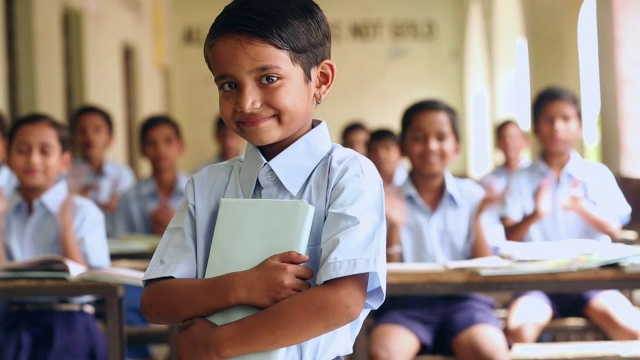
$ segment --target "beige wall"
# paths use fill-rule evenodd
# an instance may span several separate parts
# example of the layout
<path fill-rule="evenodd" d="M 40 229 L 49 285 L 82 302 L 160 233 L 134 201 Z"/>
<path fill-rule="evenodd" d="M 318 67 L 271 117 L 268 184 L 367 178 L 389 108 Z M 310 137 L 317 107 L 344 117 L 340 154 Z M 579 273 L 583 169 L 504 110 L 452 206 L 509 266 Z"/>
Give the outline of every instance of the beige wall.
<path fill-rule="evenodd" d="M 68 116 L 65 112 L 64 64 L 63 45 L 63 14 L 67 7 L 79 10 L 82 15 L 83 58 L 84 96 L 85 102 L 96 104 L 105 108 L 111 113 L 115 124 L 114 142 L 108 153 L 108 157 L 125 163 L 128 158 L 127 146 L 128 126 L 125 121 L 123 50 L 125 44 L 129 45 L 136 51 L 135 80 L 137 84 L 136 103 L 136 118 L 138 122 L 146 115 L 166 111 L 166 86 L 164 82 L 164 67 L 154 59 L 154 34 L 151 13 L 152 1 L 142 0 L 32 0 L 34 45 L 33 52 L 35 88 L 35 108 L 30 110 L 47 112 L 60 119 L 66 120 Z"/>
<path fill-rule="evenodd" d="M 576 20 L 582 0 L 543 0 L 514 2 L 509 0 L 400 0 L 393 2 L 382 0 L 367 0 L 365 9 L 359 1 L 317 0 L 330 21 L 334 35 L 332 56 L 338 66 L 338 78 L 335 86 L 315 116 L 328 120 L 333 139 L 337 142 L 344 124 L 354 119 L 363 119 L 371 128 L 386 127 L 399 131 L 399 119 L 404 109 L 415 101 L 429 97 L 437 97 L 450 103 L 458 110 L 463 121 L 463 147 L 468 155 L 471 146 L 481 146 L 470 150 L 489 153 L 492 145 L 492 126 L 485 126 L 476 134 L 468 121 L 479 118 L 472 113 L 469 86 L 464 74 L 476 74 L 487 89 L 488 119 L 492 124 L 512 114 L 508 97 L 512 95 L 514 67 L 514 39 L 518 36 L 528 37 L 532 95 L 549 84 L 560 84 L 577 92 L 579 88 L 576 37 Z M 202 44 L 210 24 L 228 0 L 30 0 L 32 4 L 34 44 L 33 52 L 35 93 L 32 98 L 36 110 L 48 112 L 65 119 L 62 38 L 62 17 L 66 7 L 74 8 L 82 13 L 84 100 L 108 108 L 116 123 L 115 141 L 107 156 L 125 162 L 128 157 L 122 54 L 125 44 L 135 48 L 136 125 L 150 114 L 168 111 L 182 124 L 187 150 L 180 164 L 183 170 L 190 171 L 215 154 L 211 131 L 213 117 L 217 114 L 218 94 L 203 59 Z M 467 28 L 469 4 L 482 3 L 484 24 L 480 26 L 479 38 L 486 37 L 480 51 L 486 60 L 480 68 L 471 69 L 472 60 L 465 64 L 464 57 L 469 57 Z M 160 6 L 167 27 L 154 28 L 153 5 Z M 457 174 L 467 174 L 469 159 L 464 155 L 452 168 Z M 0 86 L 0 109 L 6 108 L 7 92 Z M 158 44 L 167 46 L 167 56 L 157 55 Z M 138 158 L 143 175 L 148 170 Z M 605 71 L 607 60 L 602 59 L 600 68 Z M 2 55 L 0 70 L 7 69 Z M 393 29 L 405 29 L 395 35 Z M 0 12 L 0 26 L 5 21 Z M 491 141 L 474 141 L 486 137 Z"/>
<path fill-rule="evenodd" d="M 9 106 L 8 101 L 9 103 L 8 94 L 8 83 L 6 75 L 7 73 L 7 65 L 6 61 L 7 57 L 6 45 L 5 36 L 0 36 L 0 113 L 7 117 L 7 110 Z M 0 5 L 0 29 L 6 29 L 5 12 L 5 7 Z M 0 34 L 4 34 L 4 32 L 0 32 Z"/>
<path fill-rule="evenodd" d="M 334 34 L 332 57 L 338 68 L 337 82 L 325 101 L 316 112 L 317 117 L 328 121 L 334 142 L 339 142 L 339 136 L 344 125 L 353 119 L 363 119 L 371 128 L 384 127 L 399 130 L 400 117 L 405 108 L 415 101 L 429 97 L 441 98 L 460 110 L 463 104 L 462 85 L 462 42 L 464 31 L 465 1 L 405 0 L 390 2 L 383 0 L 369 0 L 364 11 L 360 2 L 333 0 L 318 0 L 332 25 Z M 171 75 L 171 109 L 184 126 L 188 149 L 183 164 L 191 169 L 215 154 L 210 133 L 212 118 L 217 111 L 217 93 L 203 60 L 202 41 L 187 44 L 183 41 L 187 28 L 194 28 L 204 37 L 209 26 L 226 2 L 205 0 L 171 1 L 172 13 L 170 48 L 173 55 Z M 407 32 L 392 37 L 391 31 L 402 26 L 409 27 L 416 25 L 415 37 Z M 429 23 L 434 25 L 433 37 L 429 31 Z"/>

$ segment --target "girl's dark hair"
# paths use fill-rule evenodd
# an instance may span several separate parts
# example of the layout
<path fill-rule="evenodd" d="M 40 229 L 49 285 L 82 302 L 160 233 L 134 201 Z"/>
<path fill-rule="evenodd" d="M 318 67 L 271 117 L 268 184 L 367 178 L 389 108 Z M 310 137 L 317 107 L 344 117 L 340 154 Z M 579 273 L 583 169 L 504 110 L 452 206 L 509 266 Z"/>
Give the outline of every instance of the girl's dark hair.
<path fill-rule="evenodd" d="M 140 145 L 144 145 L 146 141 L 146 137 L 149 132 L 154 128 L 159 126 L 166 125 L 172 127 L 175 132 L 178 139 L 182 140 L 181 132 L 178 124 L 172 118 L 167 115 L 158 115 L 156 116 L 152 116 L 146 119 L 141 126 L 140 133 Z"/>
<path fill-rule="evenodd" d="M 400 144 L 400 140 L 398 136 L 392 131 L 388 129 L 379 129 L 374 131 L 370 134 L 369 145 L 370 146 L 374 143 L 380 141 L 386 140 L 390 140 L 394 142 L 399 145 Z"/>
<path fill-rule="evenodd" d="M 79 108 L 74 111 L 69 120 L 69 124 L 71 132 L 75 133 L 77 129 L 78 122 L 81 116 L 87 114 L 91 113 L 95 113 L 101 116 L 105 122 L 108 128 L 110 134 L 113 134 L 113 123 L 111 117 L 107 111 L 99 107 L 91 105 L 86 105 Z"/>
<path fill-rule="evenodd" d="M 509 119 L 502 121 L 496 128 L 495 133 L 496 141 L 500 138 L 505 129 L 510 125 L 514 125 L 520 129 L 520 127 L 517 122 L 511 119 Z"/>
<path fill-rule="evenodd" d="M 367 128 L 365 126 L 362 122 L 358 121 L 356 121 L 348 124 L 344 129 L 341 135 L 342 143 L 344 144 L 347 138 L 352 132 L 359 131 L 363 131 L 368 132 Z"/>
<path fill-rule="evenodd" d="M 207 66 L 211 69 L 208 57 L 208 53 L 219 39 L 226 36 L 234 36 L 266 43 L 288 53 L 293 63 L 300 66 L 303 70 L 307 81 L 311 81 L 311 69 L 317 66 L 325 59 L 330 59 L 331 45 L 331 35 L 328 21 L 319 6 L 311 0 L 234 0 L 224 8 L 222 12 L 217 16 L 210 28 L 204 43 L 204 55 Z"/>
<path fill-rule="evenodd" d="M 55 120 L 55 119 L 48 115 L 40 113 L 32 113 L 18 119 L 16 121 L 12 126 L 8 138 L 8 146 L 10 150 L 15 140 L 16 135 L 21 128 L 32 125 L 43 124 L 52 128 L 56 133 L 63 152 L 70 151 L 71 147 L 69 132 L 67 126 Z"/>
<path fill-rule="evenodd" d="M 563 101 L 572 104 L 576 110 L 579 118 L 581 121 L 581 108 L 578 99 L 574 93 L 567 89 L 557 86 L 552 86 L 541 91 L 534 100 L 532 112 L 533 118 L 533 123 L 534 129 L 537 125 L 541 114 L 545 106 L 556 101 Z"/>
<path fill-rule="evenodd" d="M 460 143 L 459 119 L 455 110 L 445 102 L 434 99 L 428 99 L 430 100 L 425 100 L 415 103 L 406 109 L 402 117 L 401 132 L 401 140 L 404 141 L 406 136 L 406 132 L 411 125 L 416 115 L 422 112 L 438 111 L 442 111 L 446 113 L 449 119 L 456 141 Z"/>
<path fill-rule="evenodd" d="M 9 129 L 9 125 L 7 120 L 4 116 L 4 115 L 0 113 L 0 136 L 5 140 L 9 139 L 8 138 Z"/>

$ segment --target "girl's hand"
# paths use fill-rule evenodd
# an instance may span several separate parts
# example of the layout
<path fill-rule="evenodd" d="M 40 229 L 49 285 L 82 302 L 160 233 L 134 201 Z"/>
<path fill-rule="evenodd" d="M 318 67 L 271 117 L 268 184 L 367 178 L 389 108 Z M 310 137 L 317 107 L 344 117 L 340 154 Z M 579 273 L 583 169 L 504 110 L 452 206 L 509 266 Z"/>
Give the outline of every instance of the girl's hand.
<path fill-rule="evenodd" d="M 546 216 L 552 212 L 551 182 L 550 178 L 544 178 L 542 181 L 535 194 L 535 213 L 538 218 L 542 218 Z"/>
<path fill-rule="evenodd" d="M 572 180 L 572 187 L 570 192 L 566 199 L 562 200 L 562 206 L 565 211 L 578 211 L 583 207 L 585 198 L 585 194 L 584 189 L 581 182 L 578 179 L 574 178 Z"/>
<path fill-rule="evenodd" d="M 185 321 L 181 325 L 181 330 L 176 339 L 176 350 L 178 358 L 187 360 L 196 359 L 205 359 L 216 360 L 222 358 L 218 355 L 219 351 L 214 344 L 215 332 L 218 326 L 204 318 L 194 318 Z"/>
<path fill-rule="evenodd" d="M 175 209 L 172 208 L 167 198 L 162 195 L 160 202 L 158 206 L 150 215 L 152 231 L 155 234 L 162 235 L 166 229 L 169 223 L 173 217 L 175 213 Z"/>
<path fill-rule="evenodd" d="M 60 224 L 63 229 L 72 229 L 74 214 L 73 195 L 69 194 L 65 199 L 61 206 L 60 210 L 58 214 L 58 220 Z"/>
<path fill-rule="evenodd" d="M 253 306 L 259 308 L 266 308 L 280 301 L 305 290 L 311 286 L 307 281 L 313 277 L 313 270 L 299 265 L 308 261 L 308 256 L 293 251 L 289 251 L 271 256 L 258 265 L 251 269 L 242 272 L 243 278 L 241 293 L 240 298 L 240 303 Z"/>

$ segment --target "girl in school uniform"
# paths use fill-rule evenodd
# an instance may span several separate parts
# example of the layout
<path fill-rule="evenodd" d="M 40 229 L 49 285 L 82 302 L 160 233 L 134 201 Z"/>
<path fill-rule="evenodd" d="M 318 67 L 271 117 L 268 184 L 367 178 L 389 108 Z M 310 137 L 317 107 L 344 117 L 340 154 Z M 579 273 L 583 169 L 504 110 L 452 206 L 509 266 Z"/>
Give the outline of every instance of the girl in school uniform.
<path fill-rule="evenodd" d="M 70 194 L 66 181 L 62 176 L 70 167 L 71 157 L 67 128 L 46 115 L 32 114 L 20 119 L 14 124 L 9 136 L 9 164 L 20 182 L 14 197 L 0 206 L 1 216 L 4 220 L 4 230 L 0 235 L 0 265 L 6 261 L 20 261 L 46 254 L 58 254 L 92 268 L 108 267 L 110 263 L 103 215 L 96 205 L 88 199 Z M 67 299 L 41 298 L 28 298 L 8 303 L 6 315 L 0 325 L 0 359 L 107 359 L 106 337 L 97 324 L 86 297 Z"/>
<path fill-rule="evenodd" d="M 629 220 L 631 209 L 611 172 L 605 165 L 584 159 L 573 149 L 581 137 L 581 113 L 577 97 L 568 90 L 558 87 L 544 89 L 536 98 L 533 105 L 533 122 L 535 134 L 542 148 L 541 156 L 533 164 L 512 176 L 505 203 L 503 221 L 508 239 L 519 241 L 550 241 L 577 238 L 592 239 L 609 242 L 616 237 L 624 223 Z M 573 294 L 546 294 L 538 291 L 522 294 L 511 305 L 507 325 L 508 336 L 515 342 L 535 342 L 545 325 L 554 317 L 579 316 L 587 317 L 597 325 L 612 339 L 621 340 L 640 339 L 640 314 L 619 291 L 607 290 Z"/>
<path fill-rule="evenodd" d="M 437 100 L 426 100 L 413 105 L 406 110 L 402 119 L 402 142 L 404 153 L 410 160 L 412 167 L 409 178 L 402 188 L 407 210 L 405 223 L 399 230 L 400 244 L 387 243 L 388 254 L 399 254 L 404 262 L 443 262 L 490 255 L 491 251 L 484 237 L 478 215 L 484 206 L 484 192 L 481 186 L 469 179 L 455 178 L 447 168 L 458 156 L 460 149 L 457 113 L 445 103 Z M 509 359 L 508 345 L 494 312 L 494 304 L 490 299 L 477 295 L 461 296 L 410 296 L 389 298 L 380 308 L 370 341 L 370 355 L 372 359 L 413 359 L 420 352 L 454 354 L 459 359 Z"/>

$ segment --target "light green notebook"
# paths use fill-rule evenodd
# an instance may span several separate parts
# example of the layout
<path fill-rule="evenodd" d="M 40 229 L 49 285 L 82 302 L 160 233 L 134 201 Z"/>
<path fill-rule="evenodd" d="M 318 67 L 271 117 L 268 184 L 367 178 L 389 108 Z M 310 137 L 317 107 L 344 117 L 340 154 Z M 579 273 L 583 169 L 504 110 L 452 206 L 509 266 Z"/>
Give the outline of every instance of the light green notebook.
<path fill-rule="evenodd" d="M 212 277 L 234 272 L 246 270 L 257 265 L 272 255 L 292 250 L 304 254 L 306 250 L 311 228 L 315 207 L 302 200 L 246 199 L 222 199 L 214 231 L 205 277 Z M 229 323 L 257 313 L 258 309 L 247 306 L 238 306 L 208 317 L 209 320 L 219 325 Z M 272 351 L 245 355 L 235 359 L 252 360 L 269 360 L 284 359 L 285 348 Z"/>

